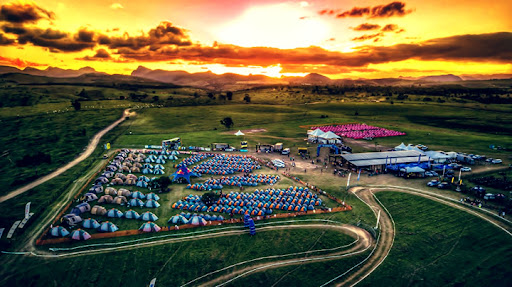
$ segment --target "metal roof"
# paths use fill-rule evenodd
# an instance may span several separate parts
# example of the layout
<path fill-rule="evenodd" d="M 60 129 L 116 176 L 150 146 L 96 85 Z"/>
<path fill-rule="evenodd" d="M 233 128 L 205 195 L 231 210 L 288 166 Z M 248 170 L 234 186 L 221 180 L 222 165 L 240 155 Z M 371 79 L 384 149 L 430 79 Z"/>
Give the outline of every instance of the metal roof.
<path fill-rule="evenodd" d="M 341 155 L 344 159 L 348 161 L 352 164 L 358 167 L 370 166 L 377 165 L 385 165 L 387 161 L 387 163 L 397 164 L 406 163 L 412 163 L 420 161 L 421 162 L 426 162 L 430 160 L 424 153 L 413 150 L 409 150 L 405 151 L 397 151 L 375 152 L 364 153 L 348 154 Z"/>
<path fill-rule="evenodd" d="M 375 152 L 359 153 L 343 155 L 343 158 L 349 161 L 367 160 L 378 159 L 394 158 L 409 157 L 419 157 L 419 155 L 425 156 L 426 155 L 422 153 L 414 150 L 409 150 L 405 151 L 397 151 Z"/>
<path fill-rule="evenodd" d="M 358 167 L 372 166 L 379 165 L 385 165 L 386 163 L 386 159 L 372 159 L 368 160 L 364 160 L 350 161 L 350 163 Z M 413 163 L 418 162 L 418 157 L 404 157 L 400 158 L 393 158 L 391 162 L 388 158 L 388 164 L 392 164 Z M 420 160 L 420 162 L 425 162 L 429 161 L 428 157 L 422 156 Z"/>

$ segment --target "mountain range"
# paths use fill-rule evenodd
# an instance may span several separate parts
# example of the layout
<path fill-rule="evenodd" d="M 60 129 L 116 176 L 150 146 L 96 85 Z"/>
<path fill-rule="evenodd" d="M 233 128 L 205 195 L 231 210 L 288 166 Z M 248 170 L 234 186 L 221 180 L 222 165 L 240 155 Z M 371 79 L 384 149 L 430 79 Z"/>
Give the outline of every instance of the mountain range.
<path fill-rule="evenodd" d="M 312 73 L 302 77 L 288 77 L 274 78 L 262 75 L 243 75 L 228 73 L 219 75 L 211 72 L 192 73 L 181 71 L 154 70 L 140 66 L 129 75 L 112 75 L 97 71 L 90 67 L 84 67 L 77 70 L 65 69 L 54 67 L 49 67 L 43 70 L 29 67 L 22 70 L 15 67 L 5 66 L 0 66 L 0 74 L 3 79 L 11 74 L 20 74 L 26 76 L 18 76 L 16 81 L 42 83 L 58 83 L 62 82 L 81 83 L 92 83 L 125 82 L 146 83 L 153 82 L 218 90 L 236 90 L 265 85 L 360 85 L 383 86 L 403 86 L 420 85 L 427 86 L 434 85 L 453 84 L 465 86 L 483 86 L 495 87 L 492 80 L 504 80 L 512 79 L 512 74 L 497 74 L 485 75 L 475 74 L 458 76 L 453 74 L 418 77 L 407 77 L 372 79 L 333 79 L 317 73 Z"/>

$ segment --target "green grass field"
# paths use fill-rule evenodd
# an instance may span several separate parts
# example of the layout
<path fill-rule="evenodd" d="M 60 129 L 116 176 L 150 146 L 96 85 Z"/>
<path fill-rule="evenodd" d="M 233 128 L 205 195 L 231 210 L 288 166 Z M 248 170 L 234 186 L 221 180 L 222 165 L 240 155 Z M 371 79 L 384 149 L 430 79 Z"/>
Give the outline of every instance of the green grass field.
<path fill-rule="evenodd" d="M 67 286 L 73 282 L 78 282 L 82 284 L 98 286 L 146 286 L 154 276 L 164 284 L 176 286 L 187 282 L 207 273 L 241 261 L 271 255 L 285 254 L 310 250 L 315 250 L 340 246 L 351 243 L 354 239 L 335 231 L 312 229 L 300 230 L 259 231 L 253 238 L 248 233 L 240 235 L 154 246 L 155 247 L 137 248 L 106 254 L 88 255 L 75 258 L 61 259 L 18 258 L 20 269 L 7 269 L 5 265 L 0 267 L 2 278 L 0 284 L 4 286 L 48 286 L 49 282 L 56 286 Z"/>
<path fill-rule="evenodd" d="M 430 200 L 411 195 L 392 192 L 381 192 L 376 195 L 390 212 L 396 224 L 396 236 L 393 248 L 385 262 L 372 274 L 365 281 L 361 282 L 361 286 L 412 286 L 509 286 L 508 276 L 512 271 L 512 267 L 509 263 L 512 255 L 512 238 L 496 227 L 478 218 L 467 213 Z"/>

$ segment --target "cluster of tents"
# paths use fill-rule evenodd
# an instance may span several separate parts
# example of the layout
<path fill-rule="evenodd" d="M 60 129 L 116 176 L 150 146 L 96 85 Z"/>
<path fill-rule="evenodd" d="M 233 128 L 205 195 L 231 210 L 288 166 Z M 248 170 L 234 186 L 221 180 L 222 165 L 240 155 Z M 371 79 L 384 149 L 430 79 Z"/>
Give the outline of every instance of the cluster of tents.
<path fill-rule="evenodd" d="M 368 125 L 364 124 L 347 124 L 343 125 L 336 125 L 328 126 L 312 127 L 313 130 L 320 130 L 325 133 L 326 132 L 331 132 L 337 135 L 351 138 L 356 139 L 383 137 L 396 136 L 405 135 L 405 133 L 401 132 L 373 126 Z"/>
<path fill-rule="evenodd" d="M 189 195 L 184 200 L 180 200 L 172 205 L 172 208 L 197 212 L 213 212 L 257 215 L 261 216 L 271 214 L 274 208 L 287 211 L 304 212 L 314 210 L 316 206 L 322 205 L 322 201 L 317 195 L 310 192 L 307 188 L 298 187 L 291 187 L 285 190 L 281 189 L 275 189 L 257 190 L 253 193 L 245 193 L 231 192 L 223 196 L 214 204 L 210 206 L 206 206 L 198 195 Z"/>
<path fill-rule="evenodd" d="M 240 172 L 249 173 L 256 169 L 260 169 L 262 167 L 250 158 L 250 157 L 238 155 L 215 155 L 215 156 L 200 164 L 194 167 L 192 171 L 199 174 L 204 174 L 223 175 L 232 174 L 236 172 Z"/>
<path fill-rule="evenodd" d="M 238 176 L 222 177 L 219 179 L 209 179 L 202 183 L 196 183 L 192 185 L 188 184 L 187 188 L 190 189 L 204 191 L 206 190 L 221 189 L 225 186 L 235 186 L 239 187 L 244 186 L 256 186 L 259 184 L 263 184 L 272 185 L 276 183 L 280 179 L 279 175 L 250 174 L 246 176 Z"/>
<path fill-rule="evenodd" d="M 189 166 L 194 164 L 200 161 L 207 159 L 207 158 L 215 156 L 215 154 L 211 153 L 198 153 L 200 154 L 195 154 L 189 157 L 182 160 L 178 165 L 178 167 L 181 166 Z"/>
<path fill-rule="evenodd" d="M 173 216 L 168 220 L 168 224 L 180 225 L 187 224 L 204 226 L 209 221 L 222 221 L 225 219 L 221 215 L 217 216 L 218 215 L 200 214 L 195 214 L 185 213 L 181 213 Z"/>

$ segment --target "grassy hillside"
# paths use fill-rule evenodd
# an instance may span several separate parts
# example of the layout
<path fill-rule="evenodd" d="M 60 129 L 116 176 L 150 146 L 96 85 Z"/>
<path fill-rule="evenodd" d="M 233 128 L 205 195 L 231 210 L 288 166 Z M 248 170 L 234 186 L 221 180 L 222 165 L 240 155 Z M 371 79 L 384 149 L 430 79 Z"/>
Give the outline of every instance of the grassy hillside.
<path fill-rule="evenodd" d="M 361 282 L 361 286 L 387 285 L 402 286 L 482 286 L 483 282 L 488 286 L 509 286 L 508 277 L 512 271 L 512 267 L 509 263 L 512 255 L 512 238 L 496 227 L 484 221 L 465 212 L 416 196 L 391 192 L 381 192 L 376 195 L 388 209 L 396 223 L 396 236 L 393 248 L 385 262 L 372 274 L 365 281 Z"/>

